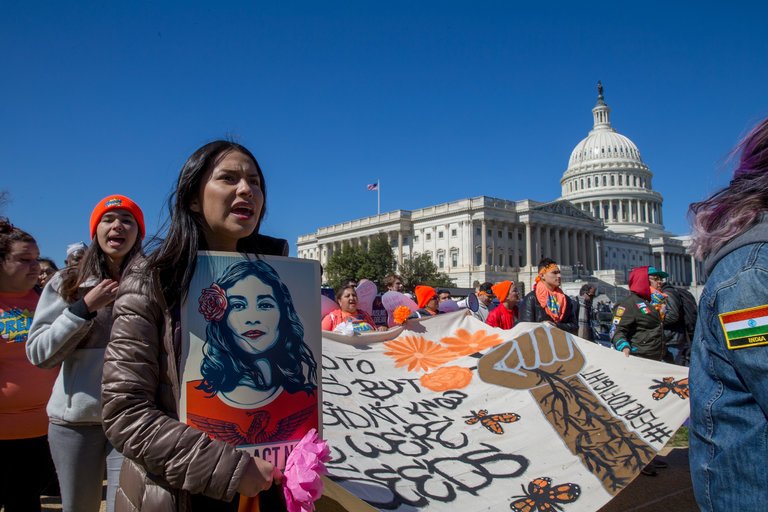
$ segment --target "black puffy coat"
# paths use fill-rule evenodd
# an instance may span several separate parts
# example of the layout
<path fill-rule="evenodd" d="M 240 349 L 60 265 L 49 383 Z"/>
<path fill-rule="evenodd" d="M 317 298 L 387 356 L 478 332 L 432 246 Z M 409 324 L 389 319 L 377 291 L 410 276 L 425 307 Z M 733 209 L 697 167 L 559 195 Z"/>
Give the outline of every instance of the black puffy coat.
<path fill-rule="evenodd" d="M 536 295 L 535 288 L 524 297 L 522 304 L 519 308 L 519 314 L 520 322 L 543 322 L 547 321 L 552 322 L 551 318 L 543 307 L 539 303 Z M 556 327 L 562 330 L 576 335 L 578 332 L 578 302 L 570 297 L 566 295 L 566 309 L 562 322 L 555 323 Z"/>

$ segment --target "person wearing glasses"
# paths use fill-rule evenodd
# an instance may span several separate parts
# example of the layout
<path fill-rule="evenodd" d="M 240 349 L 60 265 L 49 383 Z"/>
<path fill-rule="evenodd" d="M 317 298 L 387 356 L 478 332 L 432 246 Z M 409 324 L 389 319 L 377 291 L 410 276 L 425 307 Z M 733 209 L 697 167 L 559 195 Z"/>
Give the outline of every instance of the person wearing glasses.
<path fill-rule="evenodd" d="M 45 285 L 58 270 L 57 266 L 53 260 L 49 258 L 42 258 L 41 256 L 38 260 L 40 267 L 40 272 L 38 280 L 38 286 L 41 292 Z"/>

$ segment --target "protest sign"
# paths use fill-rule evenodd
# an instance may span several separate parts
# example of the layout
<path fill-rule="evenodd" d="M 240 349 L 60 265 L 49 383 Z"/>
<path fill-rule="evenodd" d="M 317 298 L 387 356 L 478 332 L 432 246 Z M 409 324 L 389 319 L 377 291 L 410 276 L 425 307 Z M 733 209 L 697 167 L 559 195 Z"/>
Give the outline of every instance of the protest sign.
<path fill-rule="evenodd" d="M 666 443 L 688 416 L 687 368 L 631 357 L 542 324 L 520 324 L 510 331 L 493 328 L 459 311 L 419 321 L 409 321 L 403 331 L 348 337 L 323 331 L 323 423 L 333 459 L 328 465 L 331 479 L 380 510 L 549 510 L 582 511 L 599 509 L 632 480 Z"/>
<path fill-rule="evenodd" d="M 181 316 L 182 336 L 180 420 L 208 433 L 212 437 L 242 448 L 282 468 L 293 446 L 312 428 L 318 428 L 321 339 L 319 324 L 319 265 L 313 261 L 280 257 L 259 257 L 228 253 L 202 252 L 198 255 L 196 269 Z"/>

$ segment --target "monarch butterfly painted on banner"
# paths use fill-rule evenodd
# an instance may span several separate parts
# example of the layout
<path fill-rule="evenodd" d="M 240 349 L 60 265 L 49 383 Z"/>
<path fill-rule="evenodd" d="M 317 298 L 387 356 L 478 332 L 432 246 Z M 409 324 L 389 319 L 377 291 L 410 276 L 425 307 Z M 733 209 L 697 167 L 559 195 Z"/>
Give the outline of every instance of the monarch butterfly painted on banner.
<path fill-rule="evenodd" d="M 654 380 L 657 384 L 650 386 L 649 389 L 655 390 L 651 397 L 655 400 L 661 400 L 667 396 L 671 392 L 682 399 L 688 399 L 689 395 L 688 378 L 675 381 L 673 377 L 665 377 L 662 381 L 655 379 Z"/>
<path fill-rule="evenodd" d="M 527 492 L 524 486 L 521 485 L 524 495 L 520 496 L 515 496 L 512 498 L 518 498 L 510 504 L 510 508 L 515 511 L 522 512 L 531 512 L 535 511 L 544 512 L 548 512 L 552 510 L 563 511 L 561 504 L 571 503 L 578 499 L 581 493 L 580 485 L 572 483 L 561 484 L 551 487 L 551 479 L 547 477 L 540 477 L 529 482 Z"/>
<path fill-rule="evenodd" d="M 468 419 L 464 422 L 470 426 L 479 422 L 487 429 L 493 433 L 500 435 L 504 433 L 504 431 L 500 423 L 513 423 L 519 420 L 520 416 L 514 413 L 505 413 L 489 415 L 487 409 L 482 409 L 478 411 L 470 410 L 471 415 L 463 417 Z"/>

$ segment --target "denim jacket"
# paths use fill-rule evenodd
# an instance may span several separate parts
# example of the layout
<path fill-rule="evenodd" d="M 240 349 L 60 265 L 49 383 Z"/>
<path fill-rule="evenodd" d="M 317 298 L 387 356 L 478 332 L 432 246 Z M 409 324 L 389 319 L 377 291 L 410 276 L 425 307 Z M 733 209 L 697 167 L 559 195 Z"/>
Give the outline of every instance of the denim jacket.
<path fill-rule="evenodd" d="M 764 215 L 760 221 L 728 244 L 705 262 L 710 273 L 699 303 L 699 313 L 693 341 L 690 374 L 691 423 L 689 456 L 695 496 L 701 510 L 711 511 L 740 510 L 764 510 L 768 503 L 768 475 L 765 470 L 768 459 L 768 346 L 755 346 L 733 350 L 727 349 L 725 335 L 718 315 L 768 304 L 768 216 Z"/>

